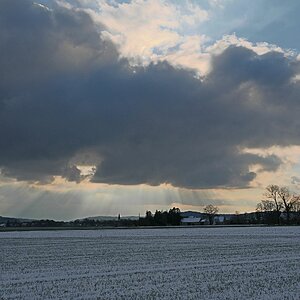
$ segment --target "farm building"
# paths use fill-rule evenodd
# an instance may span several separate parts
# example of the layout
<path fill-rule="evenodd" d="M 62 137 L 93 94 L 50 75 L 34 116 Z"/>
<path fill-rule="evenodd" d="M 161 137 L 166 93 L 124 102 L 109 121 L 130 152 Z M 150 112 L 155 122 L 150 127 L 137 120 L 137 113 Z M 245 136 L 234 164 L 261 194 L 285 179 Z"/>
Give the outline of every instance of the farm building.
<path fill-rule="evenodd" d="M 190 216 L 188 217 L 182 218 L 181 223 L 183 225 L 198 225 L 205 224 L 206 220 L 207 219 L 201 219 L 200 217 L 196 217 Z"/>

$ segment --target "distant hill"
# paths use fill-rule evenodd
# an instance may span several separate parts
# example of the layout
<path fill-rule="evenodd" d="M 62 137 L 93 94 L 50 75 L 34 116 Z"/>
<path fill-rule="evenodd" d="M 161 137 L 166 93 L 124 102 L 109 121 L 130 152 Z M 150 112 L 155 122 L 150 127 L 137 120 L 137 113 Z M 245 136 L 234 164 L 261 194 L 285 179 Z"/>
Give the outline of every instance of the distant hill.
<path fill-rule="evenodd" d="M 114 221 L 118 220 L 118 216 L 91 216 L 93 217 L 88 217 L 80 219 L 78 220 L 83 220 L 85 219 L 99 221 Z M 137 216 L 121 216 L 121 219 L 126 220 L 137 220 L 140 218 Z"/>
<path fill-rule="evenodd" d="M 7 221 L 10 222 L 18 222 L 18 223 L 22 222 L 24 223 L 34 221 L 34 219 L 17 218 L 15 217 L 6 217 L 0 216 L 0 224 L 7 223 Z"/>
<path fill-rule="evenodd" d="M 203 213 L 194 211 L 184 211 L 186 212 L 181 212 L 180 215 L 185 218 L 190 217 L 201 218 L 207 216 Z"/>

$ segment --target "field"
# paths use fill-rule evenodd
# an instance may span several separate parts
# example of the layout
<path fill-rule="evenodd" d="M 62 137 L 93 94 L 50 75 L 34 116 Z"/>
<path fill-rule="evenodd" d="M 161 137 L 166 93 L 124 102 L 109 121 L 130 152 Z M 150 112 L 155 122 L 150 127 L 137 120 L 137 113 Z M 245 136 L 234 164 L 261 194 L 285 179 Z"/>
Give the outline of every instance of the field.
<path fill-rule="evenodd" d="M 300 299 L 300 227 L 270 227 L 240 228 L 194 228 L 140 229 L 68 231 L 2 232 L 0 236 L 0 299 Z"/>

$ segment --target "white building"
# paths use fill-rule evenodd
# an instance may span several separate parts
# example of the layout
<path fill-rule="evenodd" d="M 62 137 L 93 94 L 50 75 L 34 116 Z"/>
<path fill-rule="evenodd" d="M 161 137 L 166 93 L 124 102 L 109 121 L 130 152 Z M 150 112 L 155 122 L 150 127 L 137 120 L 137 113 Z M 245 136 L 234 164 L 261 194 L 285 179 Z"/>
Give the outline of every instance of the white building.
<path fill-rule="evenodd" d="M 201 223 L 201 219 L 202 218 L 198 217 L 188 216 L 190 217 L 182 218 L 181 220 L 181 224 L 184 225 L 200 225 Z"/>

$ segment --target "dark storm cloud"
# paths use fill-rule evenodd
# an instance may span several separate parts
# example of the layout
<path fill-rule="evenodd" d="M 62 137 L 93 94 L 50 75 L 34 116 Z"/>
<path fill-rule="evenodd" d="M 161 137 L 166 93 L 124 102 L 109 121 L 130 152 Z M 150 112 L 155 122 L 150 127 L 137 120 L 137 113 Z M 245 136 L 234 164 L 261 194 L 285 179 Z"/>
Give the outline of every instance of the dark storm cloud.
<path fill-rule="evenodd" d="M 212 72 L 202 81 L 195 78 L 193 73 L 182 69 L 177 69 L 164 62 L 142 68 L 131 69 L 125 59 L 121 61 L 113 44 L 99 38 L 99 30 L 86 13 L 54 7 L 51 11 L 27 1 L 3 0 L 0 4 L 0 162 L 4 174 L 22 180 L 51 180 L 52 176 L 61 175 L 72 181 L 80 181 L 79 170 L 73 165 L 75 156 L 79 163 L 97 164 L 97 171 L 92 180 L 96 182 L 123 184 L 135 184 L 144 183 L 155 185 L 166 182 L 177 186 L 190 188 L 227 187 L 245 187 L 257 175 L 249 170 L 250 165 L 261 165 L 261 171 L 275 171 L 281 163 L 280 159 L 273 155 L 265 157 L 241 152 L 242 147 L 267 147 L 273 145 L 299 144 L 299 84 L 292 81 L 299 64 L 278 53 L 270 53 L 260 56 L 249 50 L 241 47 L 230 47 L 222 54 L 214 58 Z M 77 153 L 91 153 L 91 157 L 86 159 Z"/>

